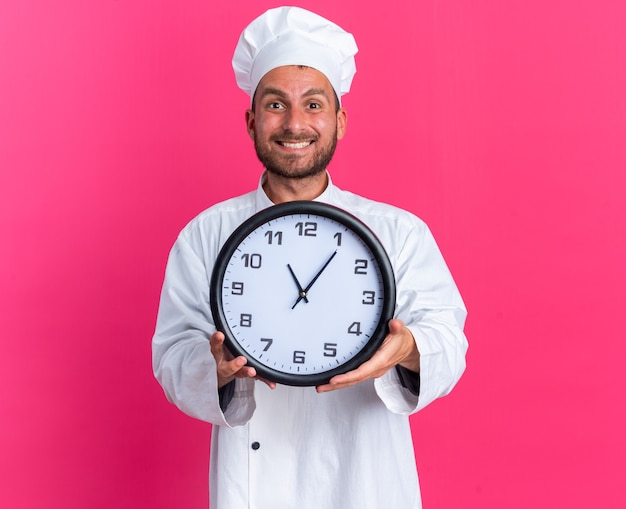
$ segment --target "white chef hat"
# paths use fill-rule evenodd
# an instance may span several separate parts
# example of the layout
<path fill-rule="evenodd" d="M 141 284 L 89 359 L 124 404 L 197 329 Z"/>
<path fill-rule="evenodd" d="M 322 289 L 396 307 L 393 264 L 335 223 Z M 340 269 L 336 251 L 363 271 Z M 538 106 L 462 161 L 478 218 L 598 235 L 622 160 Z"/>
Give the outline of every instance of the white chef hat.
<path fill-rule="evenodd" d="M 354 37 L 337 25 L 319 15 L 297 7 L 280 7 L 269 10 L 254 20 L 242 33 L 235 50 L 232 63 L 238 86 L 252 98 L 260 81 L 265 74 L 274 68 L 286 65 L 302 65 L 314 68 L 322 73 L 327 77 L 339 99 L 350 90 L 351 83 L 356 70 L 354 56 L 358 50 Z"/>

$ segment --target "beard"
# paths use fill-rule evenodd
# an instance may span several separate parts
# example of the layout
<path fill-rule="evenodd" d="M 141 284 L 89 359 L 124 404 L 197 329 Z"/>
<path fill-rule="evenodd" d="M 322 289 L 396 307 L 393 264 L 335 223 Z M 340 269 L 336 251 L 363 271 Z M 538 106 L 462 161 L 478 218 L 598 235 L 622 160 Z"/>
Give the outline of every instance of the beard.
<path fill-rule="evenodd" d="M 259 137 L 255 135 L 254 142 L 257 156 L 268 172 L 284 178 L 303 179 L 317 175 L 325 171 L 333 156 L 337 145 L 337 131 L 336 128 L 327 144 L 319 146 L 308 163 L 304 164 L 300 155 L 296 154 L 276 154 L 271 151 L 271 145 L 281 139 L 288 139 L 294 142 L 311 140 L 311 136 L 294 135 L 287 131 L 271 136 L 268 144 L 263 144 L 259 142 Z M 320 138 L 317 136 L 312 140 L 315 144 L 319 143 Z"/>

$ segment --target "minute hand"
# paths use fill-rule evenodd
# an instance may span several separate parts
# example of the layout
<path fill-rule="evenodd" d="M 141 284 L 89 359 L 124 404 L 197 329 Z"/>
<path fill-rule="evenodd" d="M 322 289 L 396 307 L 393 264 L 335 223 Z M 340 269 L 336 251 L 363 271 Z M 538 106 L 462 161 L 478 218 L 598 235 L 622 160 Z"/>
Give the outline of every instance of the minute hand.
<path fill-rule="evenodd" d="M 307 297 L 308 292 L 316 281 L 332 260 L 336 256 L 337 252 L 336 250 L 329 258 L 326 262 L 314 277 L 308 285 L 300 294 L 298 298 L 292 307 L 293 310 L 299 302 L 303 299 Z"/>

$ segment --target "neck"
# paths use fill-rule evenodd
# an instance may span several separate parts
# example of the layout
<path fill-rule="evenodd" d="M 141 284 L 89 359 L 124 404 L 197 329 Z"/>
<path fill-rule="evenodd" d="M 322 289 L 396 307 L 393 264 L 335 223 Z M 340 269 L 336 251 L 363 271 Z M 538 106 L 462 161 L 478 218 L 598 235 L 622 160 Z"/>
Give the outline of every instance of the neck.
<path fill-rule="evenodd" d="M 313 176 L 301 179 L 288 178 L 279 176 L 266 171 L 263 180 L 262 186 L 269 199 L 275 204 L 291 201 L 302 200 L 313 200 L 322 194 L 328 185 L 328 175 L 325 171 Z"/>

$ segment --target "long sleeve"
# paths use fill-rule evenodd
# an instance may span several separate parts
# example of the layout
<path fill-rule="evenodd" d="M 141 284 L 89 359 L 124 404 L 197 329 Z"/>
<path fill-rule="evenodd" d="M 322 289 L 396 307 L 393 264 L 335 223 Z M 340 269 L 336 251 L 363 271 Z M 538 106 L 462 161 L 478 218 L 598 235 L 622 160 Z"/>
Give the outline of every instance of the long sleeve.
<path fill-rule="evenodd" d="M 404 414 L 413 413 L 423 408 L 436 399 L 449 393 L 460 378 L 465 369 L 465 355 L 468 345 L 463 330 L 466 314 L 465 307 L 451 275 L 429 229 L 419 220 L 395 252 L 395 265 L 397 285 L 397 302 L 396 317 L 403 320 L 414 336 L 420 355 L 419 392 L 418 396 L 406 388 L 397 372 L 393 369 L 377 381 L 376 388 L 379 395 L 391 411 Z"/>
<path fill-rule="evenodd" d="M 183 412 L 193 417 L 215 424 L 227 426 L 238 426 L 246 423 L 254 413 L 253 381 L 238 381 L 235 388 L 234 395 L 226 411 L 222 412 L 219 401 L 215 360 L 210 350 L 209 337 L 215 330 L 210 310 L 208 282 L 210 275 L 201 257 L 196 253 L 182 235 L 173 247 L 169 257 L 161 298 L 155 334 L 153 338 L 153 370 L 169 401 L 173 403 Z"/>

